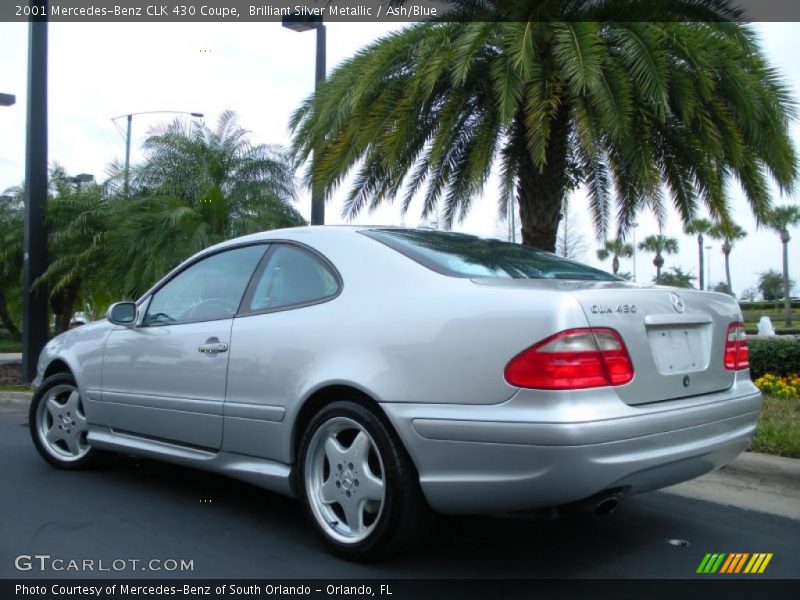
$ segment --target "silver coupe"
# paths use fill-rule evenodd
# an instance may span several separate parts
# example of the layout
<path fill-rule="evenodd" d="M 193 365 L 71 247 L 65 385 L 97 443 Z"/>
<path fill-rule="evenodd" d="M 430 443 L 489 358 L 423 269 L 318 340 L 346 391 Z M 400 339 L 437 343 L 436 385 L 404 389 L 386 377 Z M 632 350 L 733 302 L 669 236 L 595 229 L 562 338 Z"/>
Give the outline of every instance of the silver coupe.
<path fill-rule="evenodd" d="M 72 470 L 85 466 L 107 451 L 145 456 L 229 475 L 301 500 L 312 523 L 335 552 L 351 559 L 373 559 L 401 549 L 421 536 L 431 513 L 496 513 L 588 503 L 599 513 L 611 511 L 621 496 L 653 490 L 693 478 L 726 464 L 745 449 L 755 429 L 762 398 L 751 380 L 742 316 L 736 301 L 728 295 L 629 283 L 587 266 L 512 243 L 432 230 L 372 227 L 306 227 L 249 235 L 206 249 L 182 263 L 136 301 L 113 304 L 106 318 L 52 338 L 40 356 L 30 417 L 31 434 L 38 451 L 51 465 Z"/>

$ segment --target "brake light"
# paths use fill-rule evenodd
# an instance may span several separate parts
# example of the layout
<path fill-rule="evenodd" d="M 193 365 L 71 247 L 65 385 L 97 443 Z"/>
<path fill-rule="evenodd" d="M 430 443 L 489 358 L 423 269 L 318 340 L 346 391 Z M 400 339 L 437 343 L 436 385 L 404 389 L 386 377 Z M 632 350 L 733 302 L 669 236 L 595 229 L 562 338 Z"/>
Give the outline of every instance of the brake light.
<path fill-rule="evenodd" d="M 744 323 L 737 322 L 729 325 L 726 338 L 724 354 L 724 365 L 727 370 L 743 370 L 749 368 L 749 349 L 747 345 Z"/>
<path fill-rule="evenodd" d="M 615 330 L 608 328 L 582 328 L 563 331 L 545 339 L 515 356 L 506 366 L 505 377 L 510 384 L 518 387 L 561 390 L 624 385 L 633 379 L 634 369 L 623 340 Z"/>

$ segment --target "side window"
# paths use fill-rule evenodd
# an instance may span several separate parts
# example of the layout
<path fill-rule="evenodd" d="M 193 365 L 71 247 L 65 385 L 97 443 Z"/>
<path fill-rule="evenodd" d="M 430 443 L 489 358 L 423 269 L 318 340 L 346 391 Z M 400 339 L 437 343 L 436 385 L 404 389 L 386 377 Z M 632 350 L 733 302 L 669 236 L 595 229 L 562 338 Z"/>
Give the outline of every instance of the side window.
<path fill-rule="evenodd" d="M 290 244 L 281 244 L 276 246 L 263 271 L 258 275 L 252 292 L 243 308 L 243 312 L 256 312 L 312 302 L 334 296 L 340 289 L 336 278 L 327 265 L 311 253 Z"/>
<path fill-rule="evenodd" d="M 240 248 L 219 253 L 204 259 L 183 271 L 156 292 L 149 305 L 144 321 L 145 325 L 172 323 L 206 321 L 233 317 L 238 309 L 241 299 L 255 268 L 265 251 L 265 245 L 258 245 Z"/>

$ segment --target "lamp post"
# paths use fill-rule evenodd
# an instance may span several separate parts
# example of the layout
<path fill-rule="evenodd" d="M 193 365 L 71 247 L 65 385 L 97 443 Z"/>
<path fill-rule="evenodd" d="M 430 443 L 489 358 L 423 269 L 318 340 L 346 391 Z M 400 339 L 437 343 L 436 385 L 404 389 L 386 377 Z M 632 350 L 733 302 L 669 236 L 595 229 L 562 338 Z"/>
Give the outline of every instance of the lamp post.
<path fill-rule="evenodd" d="M 158 110 L 154 111 L 144 111 L 121 115 L 110 119 L 115 123 L 118 119 L 127 118 L 127 125 L 125 139 L 126 145 L 124 175 L 124 194 L 127 198 L 129 190 L 129 178 L 130 156 L 131 142 L 132 120 L 134 116 L 148 114 L 180 114 L 189 115 L 196 118 L 202 118 L 204 113 L 184 111 L 164 110 Z"/>
<path fill-rule="evenodd" d="M 637 251 L 636 242 L 636 228 L 638 228 L 639 224 L 637 221 L 632 224 L 632 240 L 633 252 L 632 256 L 633 260 L 633 281 L 635 282 L 637 281 L 636 260 L 636 249 Z"/>
<path fill-rule="evenodd" d="M 319 89 L 320 83 L 326 79 L 326 29 L 321 16 L 312 15 L 303 17 L 293 16 L 283 16 L 282 21 L 283 27 L 299 32 L 305 32 L 313 29 L 316 31 L 315 92 Z M 312 181 L 311 225 L 324 225 L 324 194 L 318 183 Z M 316 171 L 315 167 L 318 155 L 318 151 L 314 148 L 312 159 L 312 174 Z"/>
<path fill-rule="evenodd" d="M 516 200 L 512 198 L 508 204 L 508 208 L 509 216 L 508 214 L 509 230 L 509 241 L 515 244 L 516 240 L 516 235 L 515 208 Z M 565 236 L 566 238 L 566 231 Z"/>
<path fill-rule="evenodd" d="M 85 173 L 83 173 L 69 178 L 70 182 L 75 184 L 78 191 L 80 191 L 82 183 L 90 183 L 94 181 L 94 175 Z"/>
<path fill-rule="evenodd" d="M 706 290 L 710 292 L 712 288 L 711 277 L 710 252 L 712 246 L 708 244 L 705 248 L 707 252 L 706 255 L 710 258 L 706 260 L 707 266 L 707 283 Z"/>
<path fill-rule="evenodd" d="M 48 38 L 46 17 L 31 17 L 29 28 L 26 150 L 23 250 L 23 287 L 22 380 L 27 383 L 35 378 L 39 354 L 46 343 L 49 335 L 48 318 L 48 293 L 44 285 L 33 289 L 33 284 L 47 269 L 47 255 L 45 221 L 45 213 L 48 189 L 48 91 L 47 82 L 48 60 Z M 46 0 L 41 3 L 45 16 L 48 11 Z"/>
<path fill-rule="evenodd" d="M 14 105 L 16 103 L 16 99 L 15 95 L 3 93 L 0 93 L 0 106 L 4 106 L 6 107 Z"/>

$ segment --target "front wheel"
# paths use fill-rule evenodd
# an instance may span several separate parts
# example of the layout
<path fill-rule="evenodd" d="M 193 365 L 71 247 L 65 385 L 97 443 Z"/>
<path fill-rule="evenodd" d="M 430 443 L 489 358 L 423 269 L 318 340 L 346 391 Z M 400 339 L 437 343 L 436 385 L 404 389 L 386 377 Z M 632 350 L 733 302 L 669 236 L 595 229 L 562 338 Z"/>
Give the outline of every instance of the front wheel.
<path fill-rule="evenodd" d="M 327 405 L 311 420 L 302 439 L 299 458 L 299 478 L 302 499 L 307 513 L 332 550 L 339 555 L 352 560 L 374 560 L 399 551 L 421 538 L 427 528 L 425 524 L 429 511 L 420 490 L 416 472 L 402 445 L 388 425 L 369 409 L 355 402 L 341 401 Z"/>
<path fill-rule="evenodd" d="M 79 469 L 90 465 L 94 460 L 96 451 L 92 449 L 87 440 L 88 426 L 79 389 L 72 375 L 65 373 L 59 373 L 45 379 L 34 395 L 31 404 L 29 415 L 29 425 L 34 444 L 42 457 L 53 466 L 65 469 Z"/>

